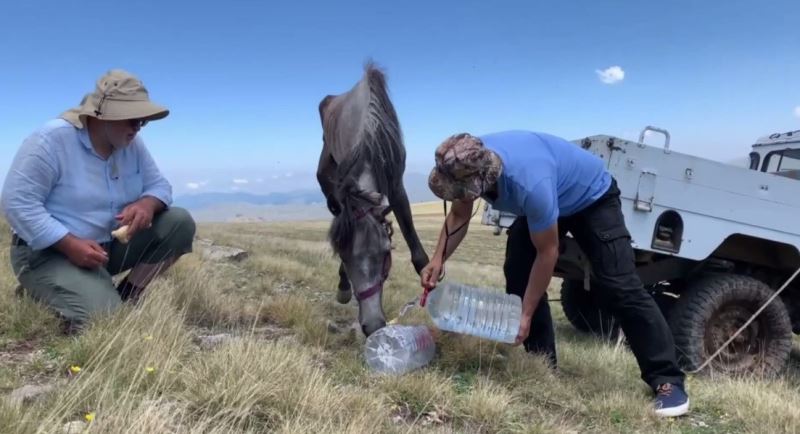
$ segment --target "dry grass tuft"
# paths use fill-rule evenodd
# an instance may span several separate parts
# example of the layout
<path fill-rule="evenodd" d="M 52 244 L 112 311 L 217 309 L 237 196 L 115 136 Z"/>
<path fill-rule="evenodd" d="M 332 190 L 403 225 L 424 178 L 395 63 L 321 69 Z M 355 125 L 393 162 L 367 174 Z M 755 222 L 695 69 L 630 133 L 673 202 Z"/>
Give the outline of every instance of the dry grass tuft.
<path fill-rule="evenodd" d="M 436 331 L 437 354 L 430 366 L 397 378 L 368 373 L 362 358 L 364 336 L 347 328 L 358 312 L 354 303 L 343 307 L 334 302 L 338 265 L 325 240 L 328 222 L 214 225 L 200 226 L 201 236 L 249 250 L 251 256 L 239 263 L 208 262 L 195 253 L 185 257 L 152 287 L 147 299 L 138 307 L 127 306 L 113 314 L 96 318 L 85 334 L 70 338 L 60 336 L 54 316 L 34 302 L 14 298 L 15 280 L 8 267 L 0 275 L 0 326 L 0 393 L 30 383 L 57 383 L 56 391 L 19 408 L 0 398 L 0 426 L 3 433 L 61 432 L 65 423 L 82 420 L 89 411 L 96 415 L 87 432 L 120 433 L 242 433 L 484 432 L 566 433 L 589 432 L 800 432 L 800 369 L 793 363 L 784 377 L 769 381 L 691 376 L 692 415 L 673 421 L 656 420 L 649 411 L 650 394 L 629 351 L 575 332 L 565 321 L 557 302 L 552 304 L 557 330 L 559 372 L 551 371 L 541 359 L 512 346 Z M 448 266 L 448 279 L 485 287 L 502 288 L 503 236 L 494 237 L 489 229 L 473 223 L 469 235 Z M 420 292 L 418 278 L 410 265 L 408 249 L 398 235 L 392 272 L 383 297 L 388 319 L 394 318 L 402 305 Z M 414 221 L 429 253 L 441 226 L 440 204 L 430 204 L 426 216 Z M 196 335 L 210 331 L 234 336 L 210 349 L 195 345 Z M 433 325 L 425 311 L 415 308 L 399 322 Z M 72 364 L 81 366 L 80 374 L 70 377 L 65 373 Z M 0 221 L 0 244 L 8 240 Z M 8 250 L 0 250 L 0 261 L 8 262 Z M 550 292 L 558 299 L 557 281 Z"/>

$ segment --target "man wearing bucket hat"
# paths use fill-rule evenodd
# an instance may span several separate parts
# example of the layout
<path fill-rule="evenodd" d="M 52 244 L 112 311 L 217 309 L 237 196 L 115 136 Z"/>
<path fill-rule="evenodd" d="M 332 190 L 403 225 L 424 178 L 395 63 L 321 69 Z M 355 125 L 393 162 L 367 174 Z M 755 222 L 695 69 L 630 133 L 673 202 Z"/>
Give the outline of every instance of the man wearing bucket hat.
<path fill-rule="evenodd" d="M 48 306 L 60 316 L 67 332 L 80 331 L 93 314 L 113 310 L 123 301 L 136 302 L 152 279 L 171 265 L 182 255 L 192 251 L 195 224 L 188 212 L 171 206 L 171 186 L 161 173 L 137 132 L 149 122 L 165 118 L 170 111 L 150 101 L 148 92 L 139 79 L 124 70 L 111 70 L 97 80 L 95 90 L 85 95 L 79 106 L 46 123 L 26 138 L 15 156 L 4 183 L 2 194 L 2 208 L 13 230 L 10 256 L 13 270 L 25 292 Z M 115 241 L 110 233 L 121 227 L 127 228 L 127 235 Z M 130 271 L 115 288 L 111 277 L 126 270 Z"/>
<path fill-rule="evenodd" d="M 477 137 L 466 134 L 454 135 L 444 141 L 435 152 L 435 165 L 429 177 L 429 187 L 441 199 L 453 202 L 431 261 L 421 273 L 422 286 L 434 289 L 446 260 L 454 251 L 466 234 L 475 199 L 482 197 L 498 210 L 510 212 L 519 216 L 509 229 L 504 268 L 507 291 L 523 298 L 522 319 L 517 339 L 530 352 L 544 354 L 555 365 L 556 351 L 553 325 L 546 292 L 559 254 L 559 238 L 570 232 L 590 260 L 598 298 L 618 319 L 639 365 L 642 379 L 652 388 L 656 396 L 655 411 L 659 416 L 678 416 L 688 412 L 689 401 L 684 389 L 684 374 L 677 364 L 673 340 L 664 318 L 651 296 L 645 290 L 636 272 L 632 247 L 622 212 L 617 185 L 600 158 L 566 140 L 547 134 L 524 131 L 507 131 Z"/>

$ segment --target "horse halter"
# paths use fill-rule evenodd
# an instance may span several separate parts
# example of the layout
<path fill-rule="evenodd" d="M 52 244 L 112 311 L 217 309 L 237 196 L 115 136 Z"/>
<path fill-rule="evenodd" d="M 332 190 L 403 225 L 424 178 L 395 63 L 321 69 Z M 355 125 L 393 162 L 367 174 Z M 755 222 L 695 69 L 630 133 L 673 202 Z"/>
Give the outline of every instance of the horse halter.
<path fill-rule="evenodd" d="M 382 291 L 384 283 L 388 277 L 391 266 L 391 247 L 385 255 L 383 261 L 383 268 L 381 277 L 377 282 L 361 292 L 353 291 L 355 297 L 358 302 L 361 302 L 377 294 Z M 357 221 L 362 219 L 368 215 L 375 207 L 367 207 L 363 208 L 357 208 L 353 210 L 355 216 Z M 393 234 L 391 223 L 385 219 L 385 214 L 382 214 L 379 220 L 379 222 L 387 232 L 390 242 Z"/>
<path fill-rule="evenodd" d="M 381 277 L 378 282 L 372 285 L 364 291 L 360 292 L 354 291 L 355 299 L 360 302 L 365 300 L 377 294 L 382 291 L 384 283 L 388 277 L 391 266 L 391 253 L 387 253 L 384 257 L 383 264 L 383 271 Z"/>

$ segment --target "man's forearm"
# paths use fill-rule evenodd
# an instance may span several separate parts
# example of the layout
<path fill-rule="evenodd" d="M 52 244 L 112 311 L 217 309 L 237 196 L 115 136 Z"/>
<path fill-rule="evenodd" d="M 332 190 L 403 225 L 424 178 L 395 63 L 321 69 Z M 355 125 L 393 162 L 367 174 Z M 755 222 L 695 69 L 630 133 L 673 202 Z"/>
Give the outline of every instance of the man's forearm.
<path fill-rule="evenodd" d="M 553 271 L 558 258 L 557 248 L 555 251 L 547 252 L 538 252 L 533 264 L 524 296 L 522 308 L 522 316 L 525 318 L 531 318 L 537 307 L 542 297 L 546 292 L 552 277 Z"/>
<path fill-rule="evenodd" d="M 164 210 L 167 206 L 161 200 L 153 196 L 146 195 L 140 198 L 139 200 L 147 204 L 152 210 L 154 215 Z"/>
<path fill-rule="evenodd" d="M 34 250 L 41 250 L 50 247 L 55 247 L 55 244 L 67 236 L 69 233 L 68 229 L 59 221 L 54 218 L 42 207 L 31 212 L 23 207 L 11 209 L 5 209 L 5 214 L 9 221 L 10 225 L 20 238 L 26 241 L 29 246 Z"/>
<path fill-rule="evenodd" d="M 465 217 L 451 211 L 446 218 L 447 225 L 442 227 L 433 260 L 438 260 L 442 258 L 442 262 L 449 258 L 464 238 L 468 230 L 468 223 L 471 215 L 468 212 Z M 447 230 L 451 231 L 459 230 L 447 238 Z M 445 240 L 447 250 L 442 256 L 445 246 Z"/>
<path fill-rule="evenodd" d="M 79 239 L 70 233 L 66 233 L 68 234 L 62 238 L 58 241 L 52 245 L 53 248 L 65 255 L 69 255 L 68 254 L 71 249 L 71 246 L 74 241 Z"/>

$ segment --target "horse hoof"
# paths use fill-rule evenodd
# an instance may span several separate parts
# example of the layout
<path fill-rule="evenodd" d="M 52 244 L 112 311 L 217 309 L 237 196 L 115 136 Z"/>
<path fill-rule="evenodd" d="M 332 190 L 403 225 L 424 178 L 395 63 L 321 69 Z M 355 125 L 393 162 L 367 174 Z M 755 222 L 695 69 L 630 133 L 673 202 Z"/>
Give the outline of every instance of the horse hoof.
<path fill-rule="evenodd" d="M 336 300 L 341 304 L 345 304 L 349 303 L 352 297 L 352 292 L 349 288 L 348 290 L 338 290 Z"/>

